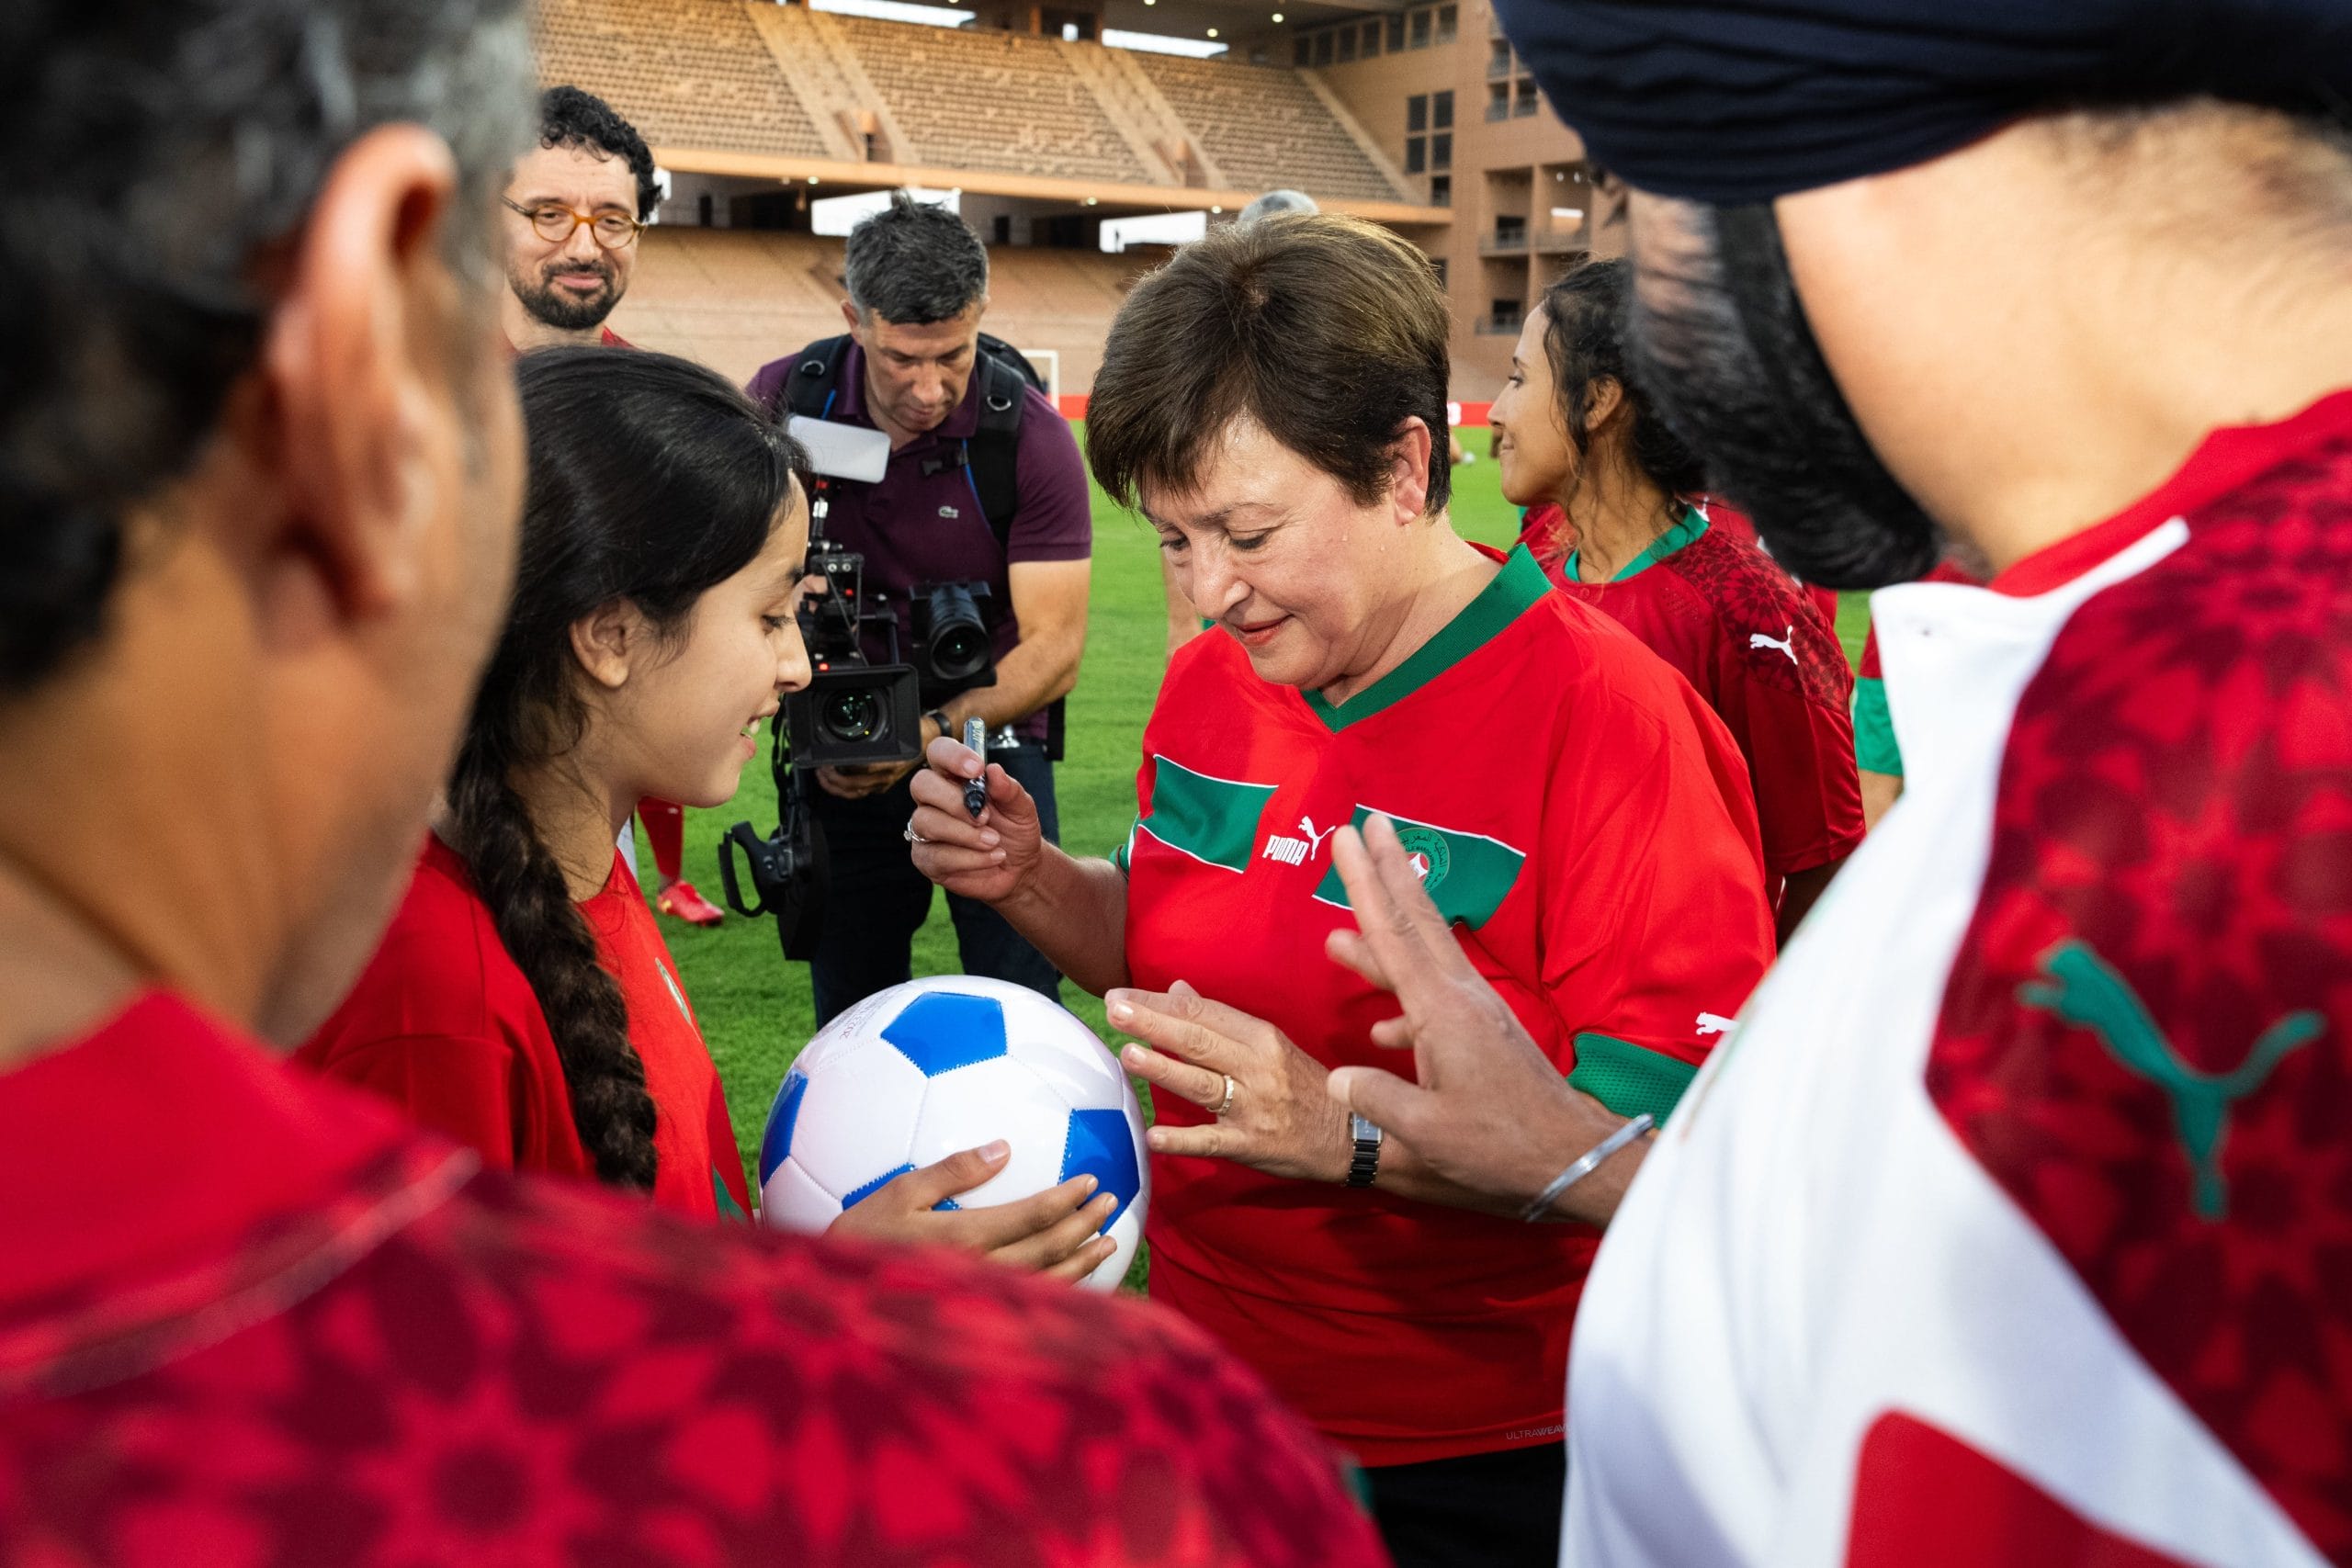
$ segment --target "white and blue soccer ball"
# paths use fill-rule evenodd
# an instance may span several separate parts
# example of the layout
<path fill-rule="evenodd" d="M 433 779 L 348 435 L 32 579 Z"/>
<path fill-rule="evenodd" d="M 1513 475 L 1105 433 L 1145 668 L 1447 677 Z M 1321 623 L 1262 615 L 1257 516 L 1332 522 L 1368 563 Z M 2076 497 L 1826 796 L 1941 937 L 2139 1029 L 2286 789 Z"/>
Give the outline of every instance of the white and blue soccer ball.
<path fill-rule="evenodd" d="M 1010 1145 L 1008 1163 L 989 1181 L 940 1205 L 948 1209 L 1016 1201 L 1084 1172 L 1119 1201 L 1106 1229 L 1118 1249 L 1088 1277 L 1087 1285 L 1106 1292 L 1121 1283 L 1138 1247 L 1149 1199 L 1148 1165 L 1139 1104 L 1123 1068 L 1086 1024 L 1055 1002 L 1023 987 L 975 976 L 941 976 L 901 985 L 870 997 L 836 1017 L 801 1053 L 777 1091 L 763 1138 L 759 1163 L 763 1222 L 788 1230 L 814 1234 L 899 1175 L 1001 1137 Z"/>

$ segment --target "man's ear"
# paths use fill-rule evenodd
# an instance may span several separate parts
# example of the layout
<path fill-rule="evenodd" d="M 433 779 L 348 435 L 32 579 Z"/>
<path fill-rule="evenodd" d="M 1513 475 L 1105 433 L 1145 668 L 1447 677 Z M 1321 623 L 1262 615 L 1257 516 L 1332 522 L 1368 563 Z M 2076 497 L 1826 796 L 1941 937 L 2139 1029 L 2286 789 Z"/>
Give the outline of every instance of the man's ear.
<path fill-rule="evenodd" d="M 406 597 L 424 575 L 430 520 L 447 512 L 449 486 L 462 482 L 463 423 L 457 330 L 467 288 L 447 263 L 445 231 L 458 188 L 455 160 L 441 139 L 418 126 L 395 124 L 363 135 L 335 161 L 293 249 L 259 360 L 265 403 L 275 414 L 274 449 L 264 460 L 280 470 L 290 545 L 305 556 L 334 609 L 352 618 L 369 616 Z"/>
<path fill-rule="evenodd" d="M 863 323 L 860 310 L 854 301 L 845 298 L 841 302 L 841 310 L 852 337 L 859 343 L 862 349 L 865 346 L 862 331 Z"/>
<path fill-rule="evenodd" d="M 606 690 L 619 690 L 643 660 L 651 637 L 651 626 L 634 602 L 617 598 L 572 622 L 568 631 L 574 656 L 589 678 Z"/>
<path fill-rule="evenodd" d="M 1390 475 L 1389 498 L 1397 524 L 1419 521 L 1427 512 L 1430 464 L 1436 442 L 1430 425 L 1419 416 L 1409 416 L 1399 424 L 1389 447 Z"/>

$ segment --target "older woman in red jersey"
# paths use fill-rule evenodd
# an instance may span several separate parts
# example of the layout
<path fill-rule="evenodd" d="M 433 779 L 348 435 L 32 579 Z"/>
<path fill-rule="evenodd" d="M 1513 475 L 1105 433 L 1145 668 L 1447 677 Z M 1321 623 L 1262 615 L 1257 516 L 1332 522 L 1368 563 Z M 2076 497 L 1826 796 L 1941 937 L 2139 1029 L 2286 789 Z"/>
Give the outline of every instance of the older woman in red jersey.
<path fill-rule="evenodd" d="M 1524 550 L 1505 558 L 1463 540 L 1446 518 L 1447 313 L 1424 255 L 1385 230 L 1335 217 L 1287 217 L 1210 235 L 1136 288 L 1114 325 L 1091 401 L 1090 458 L 1105 488 L 1150 519 L 1182 592 L 1217 627 L 1175 655 L 1144 738 L 1136 826 L 1116 856 L 1081 861 L 1042 840 L 1033 804 L 996 768 L 978 821 L 962 804 L 981 759 L 943 741 L 916 785 L 915 860 L 940 883 L 993 904 L 1141 1041 L 1125 1059 L 1155 1086 L 1152 1293 L 1212 1329 L 1365 1464 L 1384 1536 L 1402 1564 L 1550 1562 L 1557 1546 L 1563 1358 L 1596 1231 L 1445 1206 L 1478 1202 L 1334 1109 L 1324 1086 L 1330 1068 L 1374 1060 L 1396 1010 L 1370 982 L 1326 956 L 1326 939 L 1352 921 L 1329 852 L 1335 829 L 1385 814 L 1472 960 L 1574 1085 L 1598 1098 L 1593 1143 L 1666 1112 L 1764 966 L 1771 943 L 1751 809 L 1732 742 L 1691 692 L 1608 619 L 1557 594 Z"/>
<path fill-rule="evenodd" d="M 1529 318 L 1515 349 L 1510 378 L 1490 412 L 1505 497 L 1522 506 L 1556 505 L 1564 514 L 1551 557 L 1566 592 L 1608 613 L 1685 676 L 1730 728 L 1751 775 L 1779 935 L 1784 940 L 1865 834 L 1849 705 L 1853 680 L 1833 629 L 1808 593 L 1759 550 L 1746 526 L 1719 527 L 1690 499 L 1705 489 L 1704 469 L 1625 373 L 1623 329 L 1630 284 L 1629 265 L 1621 260 L 1586 264 L 1557 281 Z"/>

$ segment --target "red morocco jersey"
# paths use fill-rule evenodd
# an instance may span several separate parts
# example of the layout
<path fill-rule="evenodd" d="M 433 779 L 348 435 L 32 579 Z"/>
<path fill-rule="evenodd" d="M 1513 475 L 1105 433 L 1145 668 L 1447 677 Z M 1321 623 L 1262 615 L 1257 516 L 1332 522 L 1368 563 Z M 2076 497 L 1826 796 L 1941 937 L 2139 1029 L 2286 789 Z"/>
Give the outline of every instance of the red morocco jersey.
<path fill-rule="evenodd" d="M 1931 581 L 1883 590 L 1873 601 L 1906 793 L 1824 897 L 1651 1153 L 1595 1264 L 1573 1355 L 1567 1560 L 1643 1567 L 1905 1568 L 2352 1565 L 2352 390 L 2274 426 L 2218 431 L 2166 485 L 2117 517 L 2016 565 L 1986 589 Z"/>
<path fill-rule="evenodd" d="M 560 1057 L 538 1000 L 502 942 L 461 856 L 433 836 L 381 945 L 349 998 L 296 1058 L 307 1066 L 385 1095 L 424 1125 L 473 1146 L 491 1167 L 594 1179 L 594 1168 L 578 1138 Z M 643 1062 L 657 1116 L 655 1203 L 688 1214 L 748 1218 L 748 1187 L 718 1076 L 634 875 L 617 855 L 605 888 L 578 906 L 625 995 L 632 1043 Z"/>
<path fill-rule="evenodd" d="M 588 1186 L 480 1172 L 474 1153 L 410 1129 L 372 1098 L 294 1072 L 172 998 L 147 996 L 85 1039 L 0 1076 L 0 1562 L 40 1568 L 480 1565 L 792 1563 L 806 1568 L 1339 1568 L 1385 1561 L 1324 1446 L 1203 1337 L 1143 1303 L 1097 1298 L 944 1254 L 875 1248 L 698 1224 Z"/>
<path fill-rule="evenodd" d="M 1126 956 L 1135 985 L 1163 989 L 1177 979 L 1275 1024 L 1320 1063 L 1412 1069 L 1367 1036 L 1396 1004 L 1326 957 L 1326 934 L 1351 920 L 1329 849 L 1334 828 L 1387 813 L 1469 955 L 1571 1080 L 1621 1111 L 1665 1112 L 1767 964 L 1772 941 L 1743 770 L 1724 729 L 1679 680 L 1607 619 L 1557 595 L 1522 549 L 1467 609 L 1396 671 L 1340 705 L 1261 680 L 1230 636 L 1199 637 L 1176 655 L 1145 735 L 1137 825 L 1127 848 Z M 1152 1294 L 1217 1334 L 1330 1436 L 1372 1465 L 1408 1462 L 1558 1440 L 1566 1338 L 1597 1231 L 1523 1224 L 1354 1190 L 1271 1178 L 1223 1161 L 1153 1156 Z M 1201 1108 L 1160 1095 L 1157 1114 L 1171 1125 L 1205 1120 Z"/>
<path fill-rule="evenodd" d="M 1564 558 L 1557 575 L 1565 592 L 1607 612 L 1686 677 L 1729 728 L 1752 773 L 1767 870 L 1775 902 L 1787 875 L 1840 861 L 1852 853 L 1865 833 L 1849 705 L 1854 681 L 1832 625 L 1823 620 L 1814 600 L 1746 536 L 1687 507 L 1681 521 L 1605 584 L 1578 581 L 1573 551 Z"/>

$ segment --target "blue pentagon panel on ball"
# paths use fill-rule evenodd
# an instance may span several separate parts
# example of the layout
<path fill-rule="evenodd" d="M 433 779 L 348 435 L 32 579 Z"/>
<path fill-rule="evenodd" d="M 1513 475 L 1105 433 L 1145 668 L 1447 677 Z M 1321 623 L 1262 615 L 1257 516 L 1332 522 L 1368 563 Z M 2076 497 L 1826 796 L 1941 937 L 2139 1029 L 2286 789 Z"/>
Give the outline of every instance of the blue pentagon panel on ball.
<path fill-rule="evenodd" d="M 1141 1189 L 1141 1176 L 1132 1132 L 1125 1112 L 1120 1109 L 1077 1110 L 1070 1113 L 1059 1179 L 1065 1180 L 1080 1174 L 1091 1174 L 1101 1184 L 1101 1190 L 1114 1194 L 1118 1204 L 1103 1228 L 1114 1224 Z"/>
<path fill-rule="evenodd" d="M 763 1139 L 758 1166 L 760 1181 L 763 1186 L 790 1153 L 793 1133 L 809 1081 L 808 1073 L 797 1065 L 787 1073 L 772 1107 Z"/>
<path fill-rule="evenodd" d="M 910 1000 L 879 1035 L 930 1078 L 1007 1054 L 1002 1006 L 994 998 L 936 990 Z"/>

